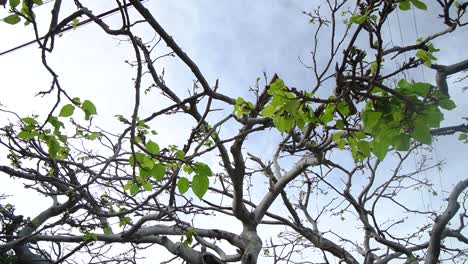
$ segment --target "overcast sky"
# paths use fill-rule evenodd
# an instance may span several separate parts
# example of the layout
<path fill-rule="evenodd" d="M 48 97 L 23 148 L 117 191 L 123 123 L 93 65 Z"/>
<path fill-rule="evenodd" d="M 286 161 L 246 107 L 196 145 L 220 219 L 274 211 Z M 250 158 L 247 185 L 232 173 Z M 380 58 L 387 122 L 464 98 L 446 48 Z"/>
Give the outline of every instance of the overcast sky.
<path fill-rule="evenodd" d="M 219 78 L 221 92 L 227 93 L 232 97 L 242 96 L 249 97 L 247 90 L 264 71 L 270 77 L 276 72 L 288 85 L 307 90 L 314 85 L 311 72 L 299 62 L 298 57 L 309 63 L 313 40 L 313 27 L 301 11 L 312 11 L 319 1 L 260 0 L 256 1 L 241 0 L 237 1 L 164 1 L 150 0 L 145 3 L 161 24 L 197 64 L 212 85 Z M 123 61 L 133 58 L 128 45 L 102 33 L 98 26 L 88 25 L 65 34 L 57 40 L 56 49 L 50 57 L 50 61 L 57 71 L 63 86 L 74 96 L 92 100 L 97 106 L 99 115 L 97 121 L 109 128 L 118 125 L 113 115 L 120 114 L 129 115 L 133 106 L 131 101 L 134 70 Z M 0 57 L 1 96 L 0 101 L 6 108 L 25 116 L 34 113 L 44 113 L 54 98 L 36 98 L 34 94 L 49 87 L 51 78 L 41 66 L 39 50 L 35 44 Z M 447 188 L 457 181 L 466 177 L 466 160 L 468 146 L 460 144 L 455 137 L 443 137 L 434 142 L 435 151 L 431 155 L 438 160 L 446 159 L 447 163 L 441 174 L 434 175 L 441 186 Z M 385 29 L 386 34 L 391 35 L 395 45 L 401 45 L 401 38 L 406 43 L 413 43 L 417 37 L 426 36 L 441 28 L 440 21 L 435 22 L 436 15 L 416 11 L 416 27 L 411 12 L 400 13 L 401 36 L 398 21 L 394 16 L 390 21 L 391 27 Z M 467 58 L 466 45 L 468 38 L 467 30 L 463 29 L 452 36 L 434 42 L 435 46 L 441 48 L 437 63 L 450 64 Z M 23 191 L 9 180 L 8 185 L 2 184 L 1 191 L 13 195 L 18 211 L 30 216 L 46 208 L 50 202 Z M 173 59 L 164 59 L 157 65 L 166 67 L 166 80 L 169 85 L 183 91 L 191 88 L 194 78 L 185 66 Z M 30 28 L 20 25 L 12 26 L 0 22 L 0 52 L 29 40 L 33 36 Z M 451 86 L 450 91 L 458 107 L 448 115 L 446 124 L 456 125 L 462 122 L 459 116 L 467 116 L 468 106 L 467 94 L 462 93 L 462 84 Z M 174 133 L 174 127 L 166 127 L 162 124 L 154 128 L 160 133 L 159 137 L 173 144 L 181 144 L 179 134 Z M 255 140 L 256 153 L 271 154 L 276 146 L 259 137 Z M 111 1 L 82 1 L 96 14 L 111 7 Z M 432 82 L 434 76 L 432 71 L 423 71 L 412 77 L 420 81 Z M 415 193 L 422 206 L 432 201 L 430 195 Z M 45 15 L 49 12 L 50 4 L 37 9 Z M 0 113 L 0 124 L 4 125 L 7 119 L 14 119 Z M 152 111 L 151 104 L 147 100 L 142 112 Z M 46 203 L 31 207 L 31 198 Z M 149 38 L 154 34 L 142 29 L 141 34 Z M 191 124 L 180 123 L 178 129 L 190 128 Z M 0 10 L 0 18 L 7 15 L 7 10 Z M 107 21 L 118 21 L 118 16 L 107 18 Z M 0 153 L 1 162 L 7 153 Z"/>

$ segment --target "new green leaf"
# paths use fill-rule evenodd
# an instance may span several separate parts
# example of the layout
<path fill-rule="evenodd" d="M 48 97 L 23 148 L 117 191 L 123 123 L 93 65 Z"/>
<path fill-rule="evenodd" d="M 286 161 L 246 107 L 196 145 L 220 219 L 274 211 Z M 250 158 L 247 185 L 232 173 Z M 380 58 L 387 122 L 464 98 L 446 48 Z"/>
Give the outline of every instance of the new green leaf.
<path fill-rule="evenodd" d="M 429 128 L 425 126 L 421 125 L 416 125 L 411 133 L 411 136 L 416 140 L 421 143 L 429 145 L 430 144 L 431 144 L 432 139 Z"/>
<path fill-rule="evenodd" d="M 180 194 L 183 194 L 187 192 L 189 188 L 189 181 L 188 179 L 184 177 L 180 177 L 177 183 L 177 186 Z"/>
<path fill-rule="evenodd" d="M 151 183 L 152 182 L 147 181 L 142 184 L 144 190 L 147 191 L 151 191 L 153 187 Z"/>
<path fill-rule="evenodd" d="M 418 0 L 410 0 L 413 5 L 417 8 L 423 10 L 427 10 L 427 5 L 424 3 Z"/>
<path fill-rule="evenodd" d="M 80 21 L 76 18 L 74 20 L 73 18 L 72 25 L 73 29 L 77 29 L 76 28 Z"/>
<path fill-rule="evenodd" d="M 157 164 L 155 164 L 151 170 L 151 175 L 158 181 L 162 181 L 163 178 L 166 172 L 165 166 L 159 163 Z"/>
<path fill-rule="evenodd" d="M 146 150 L 151 153 L 154 154 L 158 154 L 160 150 L 160 148 L 158 144 L 150 140 L 149 140 L 147 144 L 146 145 Z"/>
<path fill-rule="evenodd" d="M 37 124 L 37 121 L 34 119 L 30 117 L 26 117 L 21 119 L 25 124 L 33 126 Z"/>
<path fill-rule="evenodd" d="M 20 22 L 21 20 L 21 18 L 16 14 L 12 14 L 14 15 L 10 15 L 4 18 L 3 21 L 8 24 L 13 25 L 14 25 Z"/>
<path fill-rule="evenodd" d="M 69 117 L 69 116 L 73 115 L 75 107 L 71 104 L 66 104 L 68 105 L 63 106 L 59 114 L 60 117 Z"/>
<path fill-rule="evenodd" d="M 105 235 L 109 235 L 112 234 L 112 228 L 108 226 L 105 226 L 103 230 Z"/>
<path fill-rule="evenodd" d="M 193 177 L 192 184 L 192 190 L 195 195 L 201 200 L 207 191 L 209 186 L 209 180 L 207 176 L 201 175 L 196 175 Z"/>
<path fill-rule="evenodd" d="M 375 141 L 375 139 L 372 143 L 372 153 L 380 160 L 384 160 L 385 157 L 388 151 L 389 145 L 387 142 L 381 141 Z"/>
<path fill-rule="evenodd" d="M 82 108 L 85 114 L 85 119 L 88 120 L 89 120 L 90 116 L 97 114 L 96 108 L 94 104 L 90 101 L 89 100 L 85 100 L 82 105 Z"/>
<path fill-rule="evenodd" d="M 409 150 L 410 146 L 410 136 L 406 134 L 401 134 L 396 136 L 395 136 L 392 143 L 396 151 L 405 151 Z"/>
<path fill-rule="evenodd" d="M 411 4 L 410 4 L 409 0 L 403 0 L 405 1 L 401 1 L 399 5 L 400 10 L 401 10 L 405 11 L 410 9 L 411 8 Z"/>
<path fill-rule="evenodd" d="M 136 184 L 132 184 L 130 187 L 129 192 L 130 190 L 130 193 L 132 196 L 138 193 L 139 191 L 139 186 Z"/>
<path fill-rule="evenodd" d="M 193 169 L 197 175 L 207 176 L 211 176 L 212 174 L 212 172 L 210 168 L 207 164 L 200 162 L 196 162 L 198 163 L 194 164 Z"/>
<path fill-rule="evenodd" d="M 9 1 L 10 7 L 14 8 L 18 6 L 20 4 L 20 0 L 11 0 Z"/>
<path fill-rule="evenodd" d="M 382 115 L 382 113 L 381 112 L 367 111 L 363 113 L 363 119 L 364 125 L 366 129 L 371 130 L 379 121 Z"/>
<path fill-rule="evenodd" d="M 456 104 L 450 99 L 446 98 L 447 99 L 444 99 L 439 102 L 439 106 L 444 109 L 448 110 L 452 110 L 452 109 L 456 108 Z"/>
<path fill-rule="evenodd" d="M 350 23 L 360 24 L 359 25 L 364 23 L 365 22 L 366 22 L 369 17 L 367 13 L 363 15 L 353 15 L 349 20 Z"/>

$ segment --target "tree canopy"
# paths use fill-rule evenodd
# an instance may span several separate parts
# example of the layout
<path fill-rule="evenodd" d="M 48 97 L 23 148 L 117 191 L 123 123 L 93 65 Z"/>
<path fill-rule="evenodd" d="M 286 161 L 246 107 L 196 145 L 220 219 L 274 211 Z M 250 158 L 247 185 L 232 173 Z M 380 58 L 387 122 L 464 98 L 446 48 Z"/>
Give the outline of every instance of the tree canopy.
<path fill-rule="evenodd" d="M 221 79 L 207 74 L 150 9 L 146 0 L 118 0 L 106 3 L 103 11 L 90 1 L 9 0 L 6 4 L 8 14 L 2 20 L 16 31 L 29 31 L 32 41 L 2 52 L 0 56 L 15 56 L 31 44 L 41 51 L 21 62 L 39 61 L 43 67 L 33 74 L 19 67 L 23 77 L 48 78 L 50 85 L 46 87 L 9 87 L 37 95 L 32 103 L 46 109 L 44 113 L 34 111 L 28 103 L 19 100 L 14 107 L 1 107 L 0 150 L 0 175 L 23 185 L 25 191 L 48 197 L 52 204 L 30 203 L 41 211 L 36 215 L 20 214 L 9 200 L 8 185 L 2 184 L 0 206 L 0 263 L 194 263 L 415 263 L 464 262 L 468 257 L 466 229 L 468 200 L 468 177 L 464 176 L 438 194 L 435 185 L 437 170 L 441 169 L 442 161 L 423 158 L 415 162 L 415 155 L 431 150 L 431 143 L 438 137 L 449 137 L 465 154 L 468 141 L 467 116 L 456 116 L 456 123 L 444 123 L 444 117 L 457 108 L 451 76 L 457 75 L 462 83 L 468 69 L 468 58 L 460 58 L 445 65 L 438 63 L 438 53 L 451 47 L 437 46 L 437 40 L 452 38 L 465 29 L 468 2 L 448 0 L 328 0 L 315 3 L 301 14 L 305 26 L 313 29 L 309 58 L 298 58 L 314 81 L 302 87 L 292 87 L 295 82 L 277 73 L 263 73 L 248 87 L 227 88 Z M 78 34 L 85 25 L 92 25 L 103 36 L 110 37 L 131 56 L 120 61 L 133 76 L 125 83 L 115 83 L 86 90 L 72 89 L 64 68 L 56 67 L 58 50 L 65 48 L 66 33 Z M 386 30 L 391 20 L 420 11 L 424 19 L 434 25 L 434 33 L 413 37 L 410 43 L 396 44 Z M 167 80 L 166 61 L 176 61 L 189 70 L 177 78 L 186 79 L 190 86 L 178 87 Z M 439 208 L 417 209 L 417 192 L 429 192 L 441 203 Z M 126 112 L 101 108 L 96 99 L 100 95 L 123 103 Z M 79 70 L 72 73 L 86 79 L 86 65 L 76 65 Z M 88 53 L 89 47 L 74 46 L 70 54 Z M 422 78 L 421 71 L 434 75 L 433 82 Z M 119 65 L 92 76 L 99 79 Z M 91 43 L 95 37 L 86 32 L 82 37 Z M 259 145 L 260 141 L 268 141 L 269 150 Z M 170 132 L 171 138 L 159 134 L 164 129 Z M 111 114 L 100 118 L 103 112 Z"/>

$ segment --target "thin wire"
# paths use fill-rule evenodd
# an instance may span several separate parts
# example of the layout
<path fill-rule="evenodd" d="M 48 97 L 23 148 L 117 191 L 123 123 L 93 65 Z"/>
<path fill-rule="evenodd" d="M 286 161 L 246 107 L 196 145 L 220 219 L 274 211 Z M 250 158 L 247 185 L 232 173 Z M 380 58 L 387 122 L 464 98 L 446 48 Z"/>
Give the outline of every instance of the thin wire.
<path fill-rule="evenodd" d="M 434 211 L 433 200 L 434 196 L 432 192 L 428 192 L 427 195 L 428 205 L 428 211 Z M 413 6 L 412 11 L 413 19 L 413 23 L 415 30 L 416 38 L 419 39 L 419 32 L 417 23 L 416 16 L 415 8 Z M 423 67 L 419 67 L 422 77 L 422 78 L 425 83 L 425 78 L 424 71 Z M 428 177 L 427 171 L 425 169 L 424 174 L 424 178 L 427 179 Z M 421 151 L 421 155 L 424 155 L 422 153 Z M 433 149 L 432 145 L 431 148 Z M 431 181 L 432 183 L 432 178 Z"/>
<path fill-rule="evenodd" d="M 399 29 L 400 40 L 400 44 L 403 48 L 404 44 L 403 36 L 400 18 L 398 9 L 396 9 L 397 20 L 397 24 Z M 424 210 L 429 211 L 429 204 L 426 204 L 423 193 L 422 192 L 422 188 L 418 188 L 419 190 L 421 200 Z M 415 169 L 417 169 L 418 168 L 417 159 L 416 159 L 422 151 L 422 148 L 420 148 L 417 153 L 414 154 L 413 157 Z M 420 182 L 420 180 L 419 173 L 416 173 L 416 177 L 419 182 Z M 407 58 L 406 53 L 403 53 L 405 63 L 407 60 Z M 426 220 L 429 221 L 429 219 Z"/>
<path fill-rule="evenodd" d="M 422 192 L 422 187 L 419 188 L 419 191 L 421 200 L 423 209 L 427 211 L 428 211 L 427 206 L 426 208 L 426 203 L 424 199 L 424 196 Z M 421 150 L 419 148 L 418 152 L 412 155 L 413 157 L 414 164 L 415 170 L 419 167 L 417 159 L 416 159 L 418 155 Z M 416 173 L 416 177 L 419 183 L 421 182 L 419 175 L 419 173 Z M 427 220 L 428 223 L 429 221 L 429 219 L 425 219 Z"/>
<path fill-rule="evenodd" d="M 71 30 L 74 29 L 74 30 L 84 25 L 88 24 L 93 21 L 91 20 L 93 19 L 87 19 L 83 21 L 82 21 L 75 25 L 70 25 L 65 27 L 59 31 L 57 32 L 59 33 L 63 33 Z M 12 48 L 4 51 L 0 52 L 0 56 L 2 56 L 33 44 L 36 43 L 37 40 L 35 39 Z M 120 7 L 118 7 L 102 13 L 96 16 L 98 18 L 104 18 L 109 17 L 116 14 L 120 9 Z M 127 4 L 122 7 L 130 7 L 134 6 L 130 3 Z M 140 0 L 141 4 L 142 3 L 149 1 L 150 0 Z M 46 37 L 44 36 L 40 38 L 38 39 L 42 40 Z"/>
<path fill-rule="evenodd" d="M 442 171 L 441 167 L 438 167 L 439 182 L 439 186 L 442 198 L 442 200 L 445 200 L 445 189 L 443 185 L 442 178 L 442 174 L 441 169 Z M 434 155 L 437 163 L 439 164 L 440 162 L 439 154 L 436 145 L 435 147 L 436 142 L 433 143 Z"/>
<path fill-rule="evenodd" d="M 402 31 L 400 19 L 399 12 L 397 8 L 396 12 L 397 16 L 397 20 L 399 29 L 400 40 L 401 46 L 404 46 L 403 34 Z M 406 62 L 407 58 L 406 53 L 403 53 L 405 60 Z"/>
<path fill-rule="evenodd" d="M 427 196 L 428 204 L 427 206 L 428 210 L 426 211 L 434 211 L 433 202 L 432 204 L 432 199 L 434 195 L 433 196 L 432 192 L 427 192 Z M 424 170 L 424 180 L 427 180 L 428 178 L 427 170 Z M 431 180 L 429 184 L 433 182 Z"/>
<path fill-rule="evenodd" d="M 388 22 L 387 25 L 390 36 L 390 44 L 391 46 L 395 46 L 395 43 L 393 39 L 392 27 L 390 26 L 391 22 L 390 20 L 390 16 L 388 16 L 387 19 Z M 395 58 L 391 60 L 395 61 L 394 62 L 396 70 L 397 69 L 400 67 L 398 62 L 396 58 Z"/>
<path fill-rule="evenodd" d="M 435 140 L 431 145 L 434 154 L 433 156 L 435 159 L 438 165 L 437 172 L 438 170 L 439 190 L 439 194 L 437 195 L 441 195 L 442 201 L 445 201 L 446 197 L 445 190 L 442 179 L 442 169 L 440 166 L 440 160 L 439 155 L 436 144 Z M 416 13 L 414 8 L 412 8 L 413 18 L 414 27 L 415 29 L 416 37 L 419 38 L 419 33 L 417 21 L 416 17 Z M 426 82 L 425 74 L 424 72 L 424 68 L 420 67 L 422 76 L 424 82 Z M 434 211 L 432 203 L 432 195 L 431 197 L 428 193 L 431 209 L 431 211 Z M 453 247 L 453 243 L 452 240 L 447 240 L 451 247 Z"/>
<path fill-rule="evenodd" d="M 419 39 L 419 32 L 417 23 L 416 16 L 415 8 L 412 8 L 413 17 L 413 21 L 416 35 L 417 39 Z M 420 67 L 421 72 L 422 76 L 424 82 L 426 82 L 425 74 L 424 72 L 424 68 L 422 67 Z"/>
<path fill-rule="evenodd" d="M 390 36 L 390 43 L 393 47 L 394 45 L 393 36 L 390 24 L 391 24 L 390 19 L 390 15 L 388 18 L 387 16 L 388 24 L 387 22 L 388 29 Z"/>
<path fill-rule="evenodd" d="M 403 37 L 402 29 L 400 19 L 399 11 L 400 10 L 396 9 L 397 20 L 397 24 L 399 29 L 400 41 L 400 46 L 402 47 L 406 46 L 405 45 Z M 401 72 L 401 73 L 406 80 L 407 74 L 410 71 L 407 69 Z M 407 61 L 407 57 L 406 52 L 403 52 L 404 60 L 403 64 Z"/>

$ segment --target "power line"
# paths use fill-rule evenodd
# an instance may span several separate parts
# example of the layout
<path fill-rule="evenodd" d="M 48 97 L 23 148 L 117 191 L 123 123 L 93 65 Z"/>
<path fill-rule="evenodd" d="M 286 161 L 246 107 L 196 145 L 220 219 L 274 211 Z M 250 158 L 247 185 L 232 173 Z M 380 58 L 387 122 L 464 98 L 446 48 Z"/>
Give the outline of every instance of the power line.
<path fill-rule="evenodd" d="M 63 33 L 82 26 L 92 22 L 92 18 L 91 20 L 90 18 L 83 21 L 82 21 L 75 25 L 70 25 L 63 28 L 56 33 Z M 0 52 L 0 56 L 2 56 L 20 49 L 28 46 L 32 44 L 36 43 L 37 40 L 35 39 L 12 48 L 5 51 Z M 118 7 L 102 13 L 96 16 L 98 18 L 103 18 L 116 14 L 116 12 L 120 11 L 121 7 Z M 130 3 L 126 3 L 128 4 L 123 5 L 123 8 L 130 7 L 133 5 Z M 40 36 L 39 40 L 43 40 L 48 35 L 41 37 Z M 140 0 L 140 2 L 145 2 L 150 0 Z M 52 1 L 47 2 L 48 3 Z"/>
<path fill-rule="evenodd" d="M 417 24 L 415 8 L 412 8 L 413 18 L 413 20 L 416 36 L 419 41 L 419 35 L 418 24 Z M 425 74 L 424 72 L 424 68 L 422 67 L 420 67 L 420 69 L 422 76 L 424 82 L 426 82 Z"/>

